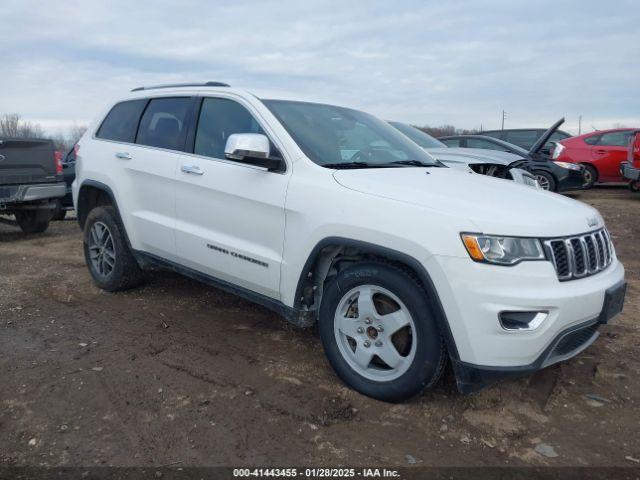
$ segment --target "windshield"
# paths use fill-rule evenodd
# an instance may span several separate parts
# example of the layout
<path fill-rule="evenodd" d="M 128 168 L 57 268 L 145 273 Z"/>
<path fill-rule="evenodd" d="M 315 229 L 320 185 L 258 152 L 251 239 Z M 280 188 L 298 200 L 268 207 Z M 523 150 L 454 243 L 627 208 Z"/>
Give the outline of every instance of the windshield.
<path fill-rule="evenodd" d="M 447 148 L 447 145 L 419 129 L 410 125 L 398 122 L 387 122 L 408 137 L 422 148 Z"/>
<path fill-rule="evenodd" d="M 262 101 L 277 118 L 303 151 L 307 157 L 317 164 L 328 168 L 355 167 L 410 166 L 440 166 L 441 164 L 405 136 L 380 119 L 360 111 L 330 105 L 291 101 L 271 100 Z"/>

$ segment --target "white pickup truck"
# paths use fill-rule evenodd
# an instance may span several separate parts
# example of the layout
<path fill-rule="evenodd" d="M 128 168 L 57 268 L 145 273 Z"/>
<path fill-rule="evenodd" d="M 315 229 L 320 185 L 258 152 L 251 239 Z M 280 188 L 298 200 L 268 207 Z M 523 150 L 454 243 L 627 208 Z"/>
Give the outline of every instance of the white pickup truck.
<path fill-rule="evenodd" d="M 598 327 L 621 311 L 625 292 L 624 272 L 600 214 L 590 206 L 565 197 L 494 178 L 444 167 L 399 131 L 372 115 L 348 108 L 306 102 L 262 99 L 224 84 L 212 83 L 137 88 L 105 109 L 78 144 L 73 199 L 83 232 L 85 259 L 96 285 L 110 292 L 133 287 L 143 279 L 143 266 L 157 263 L 265 305 L 301 327 L 317 324 L 328 360 L 340 378 L 361 393 L 387 401 L 402 401 L 435 384 L 450 360 L 461 392 L 475 391 L 504 376 L 524 374 L 572 357 L 590 345 L 598 337 Z"/>

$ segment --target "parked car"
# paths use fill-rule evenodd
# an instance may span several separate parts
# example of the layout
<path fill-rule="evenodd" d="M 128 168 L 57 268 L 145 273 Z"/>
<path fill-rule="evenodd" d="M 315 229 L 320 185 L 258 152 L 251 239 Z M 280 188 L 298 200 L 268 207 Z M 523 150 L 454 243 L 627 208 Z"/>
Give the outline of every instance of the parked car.
<path fill-rule="evenodd" d="M 623 162 L 621 165 L 621 173 L 623 177 L 629 181 L 629 188 L 635 192 L 640 192 L 640 130 L 635 131 L 629 144 L 627 162 Z"/>
<path fill-rule="evenodd" d="M 24 233 L 32 234 L 44 232 L 48 227 L 52 214 L 55 199 L 64 195 L 65 188 L 62 176 L 62 168 L 60 157 L 56 155 L 54 144 L 51 140 L 0 137 L 0 215 L 13 215 L 16 223 Z M 10 219 L 3 218 L 4 223 L 12 223 Z"/>
<path fill-rule="evenodd" d="M 552 161 L 547 155 L 542 152 L 543 147 L 554 134 L 560 125 L 564 122 L 564 118 L 559 120 L 545 132 L 529 150 L 493 137 L 478 135 L 457 135 L 441 137 L 438 139 L 449 147 L 483 149 L 495 150 L 514 154 L 531 161 L 528 165 L 530 171 L 534 173 L 538 182 L 543 189 L 558 192 L 583 189 L 585 184 L 584 174 L 585 170 L 583 166 L 571 163 Z"/>
<path fill-rule="evenodd" d="M 265 305 L 301 327 L 318 323 L 320 337 L 331 366 L 342 380 L 361 393 L 387 401 L 401 401 L 435 384 L 450 360 L 461 392 L 475 391 L 502 377 L 532 372 L 580 353 L 598 337 L 598 328 L 621 311 L 625 292 L 624 273 L 600 213 L 586 203 L 443 166 L 412 141 L 385 122 L 361 111 L 324 104 L 263 99 L 225 84 L 212 83 L 139 88 L 110 105 L 80 139 L 73 193 L 87 266 L 96 285 L 109 292 L 130 288 L 142 282 L 144 265 L 161 265 Z"/>
<path fill-rule="evenodd" d="M 68 211 L 73 209 L 72 184 L 75 179 L 75 172 L 76 146 L 74 146 L 65 156 L 62 162 L 63 172 L 63 176 L 66 187 L 65 196 L 56 200 L 52 220 L 60 221 L 65 219 L 67 211 Z"/>
<path fill-rule="evenodd" d="M 480 132 L 478 134 L 499 139 L 518 146 L 526 150 L 530 150 L 533 146 L 545 133 L 548 129 L 540 128 L 531 128 L 527 129 L 516 129 L 488 130 Z M 548 155 L 556 142 L 571 138 L 570 134 L 561 130 L 557 130 L 549 138 L 542 147 L 541 151 Z"/>
<path fill-rule="evenodd" d="M 557 143 L 552 154 L 552 158 L 557 161 L 580 164 L 585 166 L 586 187 L 591 187 L 595 183 L 620 182 L 624 180 L 620 172 L 622 162 L 626 161 L 631 138 L 637 129 L 612 129 L 598 131 L 567 139 Z"/>
<path fill-rule="evenodd" d="M 466 171 L 470 170 L 476 173 L 509 180 L 535 188 L 540 188 L 534 175 L 528 171 L 527 162 L 520 156 L 505 152 L 494 151 L 490 152 L 480 149 L 450 148 L 445 144 L 419 129 L 413 126 L 399 122 L 392 121 L 388 123 L 412 140 L 437 160 L 450 167 L 462 169 Z"/>

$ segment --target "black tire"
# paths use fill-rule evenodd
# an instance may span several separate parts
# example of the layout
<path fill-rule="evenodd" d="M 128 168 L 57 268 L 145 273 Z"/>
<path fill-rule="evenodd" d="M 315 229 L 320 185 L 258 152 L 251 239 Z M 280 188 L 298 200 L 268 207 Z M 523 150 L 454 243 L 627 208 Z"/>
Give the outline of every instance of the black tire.
<path fill-rule="evenodd" d="M 629 188 L 632 192 L 636 192 L 636 193 L 640 192 L 640 180 L 635 180 L 637 181 L 631 181 L 629 184 Z"/>
<path fill-rule="evenodd" d="M 112 292 L 130 289 L 140 284 L 143 280 L 143 273 L 128 246 L 123 227 L 113 207 L 109 206 L 103 206 L 92 209 L 87 217 L 84 227 L 83 241 L 85 260 L 95 284 L 101 289 Z M 112 246 L 115 253 L 114 265 L 109 273 L 103 275 L 92 263 L 88 240 L 93 226 L 98 222 L 105 225 L 112 239 Z"/>
<path fill-rule="evenodd" d="M 37 234 L 46 231 L 50 223 L 52 212 L 47 209 L 36 209 L 30 210 L 16 211 L 14 214 L 18 225 L 25 234 Z"/>
<path fill-rule="evenodd" d="M 557 183 L 555 177 L 551 174 L 545 171 L 538 170 L 534 171 L 534 175 L 536 175 L 536 178 L 543 189 L 548 191 L 555 192 L 557 189 Z"/>
<path fill-rule="evenodd" d="M 325 289 L 319 314 L 319 331 L 326 356 L 337 375 L 348 385 L 362 394 L 384 401 L 395 402 L 406 400 L 418 394 L 437 383 L 443 373 L 446 362 L 446 349 L 443 339 L 431 310 L 428 296 L 419 283 L 408 273 L 400 269 L 389 265 L 377 263 L 363 263 L 351 266 L 338 274 Z M 365 377 L 352 368 L 341 353 L 334 330 L 334 315 L 343 297 L 354 288 L 364 285 L 372 285 L 381 287 L 391 292 L 401 300 L 407 308 L 413 320 L 415 326 L 416 348 L 413 360 L 407 370 L 400 377 L 387 381 L 376 381 Z"/>
<path fill-rule="evenodd" d="M 63 206 L 61 200 L 60 201 L 59 199 L 55 201 L 55 207 L 53 211 L 52 221 L 63 221 L 66 215 L 66 211 Z"/>
<path fill-rule="evenodd" d="M 583 164 L 585 168 L 585 172 L 584 176 L 585 180 L 584 189 L 588 189 L 592 188 L 597 181 L 599 175 L 597 169 L 591 165 Z"/>

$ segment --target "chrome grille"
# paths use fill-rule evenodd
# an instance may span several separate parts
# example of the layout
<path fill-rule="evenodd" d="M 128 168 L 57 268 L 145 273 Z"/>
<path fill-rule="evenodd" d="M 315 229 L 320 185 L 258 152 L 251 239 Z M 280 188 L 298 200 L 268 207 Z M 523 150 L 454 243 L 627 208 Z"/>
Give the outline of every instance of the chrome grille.
<path fill-rule="evenodd" d="M 544 240 L 545 248 L 556 270 L 558 279 L 562 281 L 581 278 L 598 273 L 610 265 L 613 258 L 613 249 L 609 233 L 605 228 L 591 233 L 570 237 Z"/>

